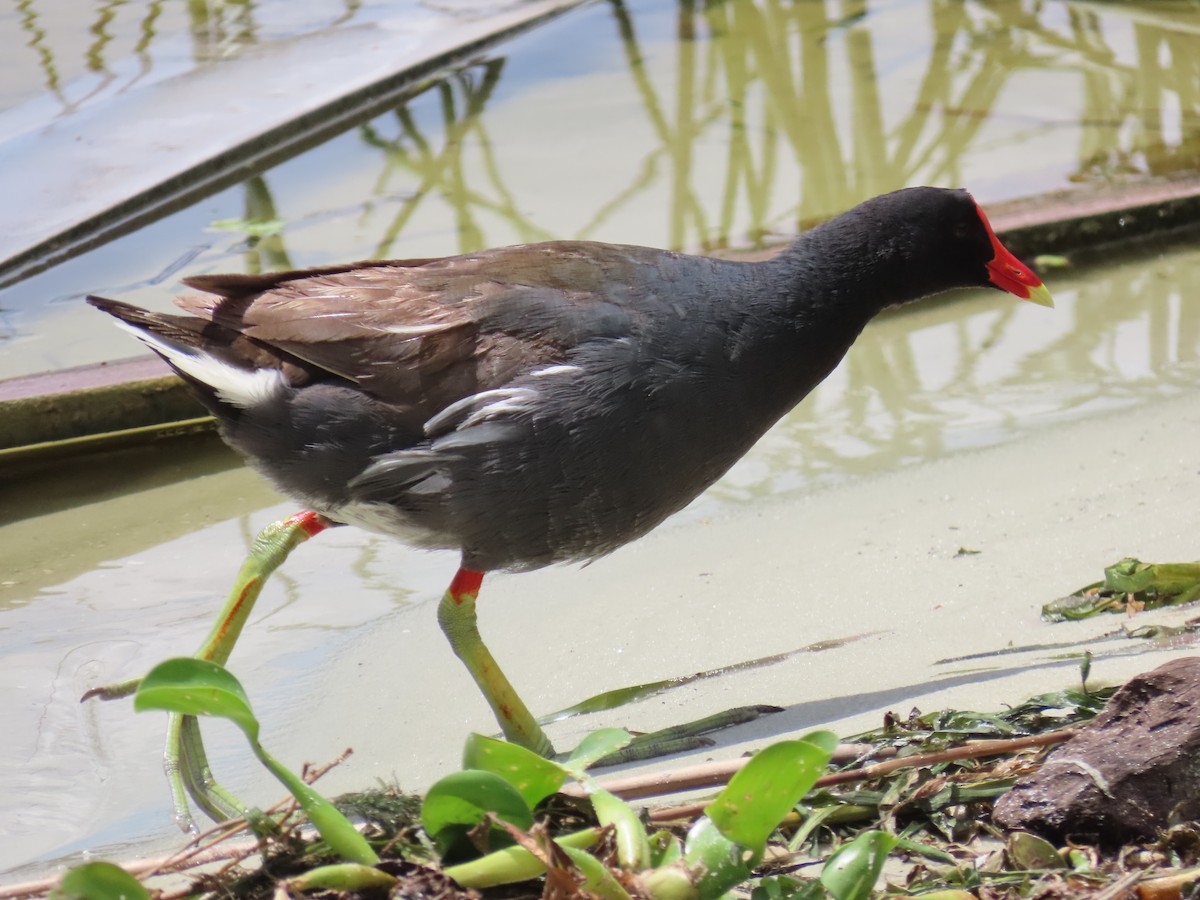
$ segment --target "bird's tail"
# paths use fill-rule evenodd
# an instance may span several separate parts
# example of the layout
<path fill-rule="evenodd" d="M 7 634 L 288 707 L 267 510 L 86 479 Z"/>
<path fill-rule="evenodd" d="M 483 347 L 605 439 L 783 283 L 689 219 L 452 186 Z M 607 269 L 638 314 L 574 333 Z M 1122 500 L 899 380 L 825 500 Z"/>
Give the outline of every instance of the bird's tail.
<path fill-rule="evenodd" d="M 199 318 L 158 313 L 116 300 L 88 295 L 87 303 L 115 317 L 118 325 L 131 333 L 157 354 L 194 389 L 200 401 L 220 418 L 222 413 L 228 415 L 230 406 L 243 409 L 256 406 L 274 397 L 286 384 L 283 374 L 275 368 L 257 368 L 239 354 L 236 345 L 239 340 L 247 340 L 231 330 Z"/>

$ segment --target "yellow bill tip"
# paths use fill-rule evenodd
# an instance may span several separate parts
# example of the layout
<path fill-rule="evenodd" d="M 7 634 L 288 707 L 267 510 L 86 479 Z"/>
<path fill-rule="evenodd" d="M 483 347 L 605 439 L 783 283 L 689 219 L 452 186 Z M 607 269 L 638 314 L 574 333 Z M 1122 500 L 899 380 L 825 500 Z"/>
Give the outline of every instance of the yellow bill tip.
<path fill-rule="evenodd" d="M 1029 287 L 1029 295 L 1026 300 L 1037 305 L 1050 308 L 1054 307 L 1053 299 L 1047 287 L 1043 284 L 1039 284 L 1035 287 Z"/>

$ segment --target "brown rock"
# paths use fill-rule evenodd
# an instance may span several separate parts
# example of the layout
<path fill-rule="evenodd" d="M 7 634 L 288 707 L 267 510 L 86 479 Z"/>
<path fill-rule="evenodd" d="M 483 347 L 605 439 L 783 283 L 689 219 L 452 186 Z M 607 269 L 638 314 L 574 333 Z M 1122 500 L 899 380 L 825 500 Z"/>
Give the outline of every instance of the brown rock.
<path fill-rule="evenodd" d="M 1052 752 L 1038 771 L 1020 781 L 996 803 L 992 819 L 1003 828 L 1029 830 L 1055 840 L 1071 836 L 1111 845 L 1150 838 L 1177 818 L 1193 818 L 1200 810 L 1200 657 L 1185 657 L 1133 678 L 1113 696 L 1102 712 L 1073 738 Z"/>

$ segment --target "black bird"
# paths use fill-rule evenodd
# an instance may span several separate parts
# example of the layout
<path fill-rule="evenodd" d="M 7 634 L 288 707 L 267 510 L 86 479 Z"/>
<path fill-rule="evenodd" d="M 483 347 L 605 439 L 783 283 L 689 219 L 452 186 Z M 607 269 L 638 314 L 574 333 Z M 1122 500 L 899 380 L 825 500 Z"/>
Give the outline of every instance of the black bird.
<path fill-rule="evenodd" d="M 965 191 L 918 187 L 876 197 L 805 233 L 776 258 L 749 264 L 638 247 L 569 240 L 508 247 L 440 259 L 375 261 L 272 274 L 200 276 L 184 282 L 203 293 L 177 299 L 186 315 L 164 315 L 95 296 L 88 301 L 116 318 L 173 367 L 216 418 L 226 441 L 281 490 L 311 510 L 275 528 L 292 544 L 330 524 L 349 523 L 423 547 L 460 549 L 462 564 L 438 610 L 442 629 L 475 678 L 509 739 L 549 755 L 551 744 L 488 653 L 475 626 L 475 600 L 485 571 L 527 571 L 554 563 L 593 560 L 648 532 L 707 488 L 834 369 L 865 325 L 882 310 L 951 289 L 990 286 L 1049 307 L 1050 295 L 1039 279 L 1000 244 L 977 202 Z M 225 660 L 241 623 L 202 647 L 201 656 Z M 286 555 L 261 563 L 258 581 Z M 245 579 L 232 597 L 244 607 Z"/>

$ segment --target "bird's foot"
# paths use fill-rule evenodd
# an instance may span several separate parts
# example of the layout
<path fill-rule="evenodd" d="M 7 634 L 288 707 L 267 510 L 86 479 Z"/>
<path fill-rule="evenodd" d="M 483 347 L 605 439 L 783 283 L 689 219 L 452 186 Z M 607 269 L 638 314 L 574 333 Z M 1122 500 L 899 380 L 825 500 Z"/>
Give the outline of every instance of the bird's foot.
<path fill-rule="evenodd" d="M 735 708 L 691 722 L 636 736 L 630 744 L 618 751 L 602 758 L 594 764 L 594 768 L 657 758 L 710 746 L 715 742 L 705 734 L 753 721 L 763 715 L 781 711 L 780 707 L 768 705 L 753 705 Z"/>
<path fill-rule="evenodd" d="M 256 811 L 248 808 L 217 783 L 211 773 L 195 717 L 172 714 L 169 721 L 163 764 L 173 799 L 175 821 L 184 832 L 196 834 L 198 829 L 188 804 L 189 795 L 215 822 L 238 817 L 246 818 L 255 831 Z M 81 697 L 81 702 L 95 699 L 107 701 L 129 697 L 136 693 L 143 679 L 138 677 L 118 683 L 92 688 Z"/>
<path fill-rule="evenodd" d="M 168 721 L 167 737 L 163 760 L 164 771 L 171 790 L 176 821 L 183 830 L 195 833 L 196 828 L 188 803 L 189 796 L 215 823 L 243 817 L 254 826 L 257 811 L 249 808 L 217 782 L 209 765 L 196 717 L 172 713 Z"/>
<path fill-rule="evenodd" d="M 92 699 L 98 699 L 104 701 L 120 699 L 133 695 L 141 684 L 142 678 L 138 677 L 109 685 L 101 686 L 90 689 L 82 695 L 80 702 L 85 702 Z"/>
<path fill-rule="evenodd" d="M 257 535 L 214 626 L 194 657 L 222 665 L 227 661 L 267 579 L 297 545 L 335 524 L 314 512 L 303 512 L 267 526 Z M 196 832 L 196 825 L 189 808 L 189 798 L 216 822 L 245 817 L 254 833 L 262 835 L 276 826 L 262 813 L 245 805 L 216 782 L 207 759 L 197 719 L 193 716 L 174 713 L 169 718 L 164 765 L 173 800 L 176 821 L 184 831 Z M 143 679 L 135 678 L 117 684 L 90 689 L 81 699 L 111 700 L 135 694 Z"/>

